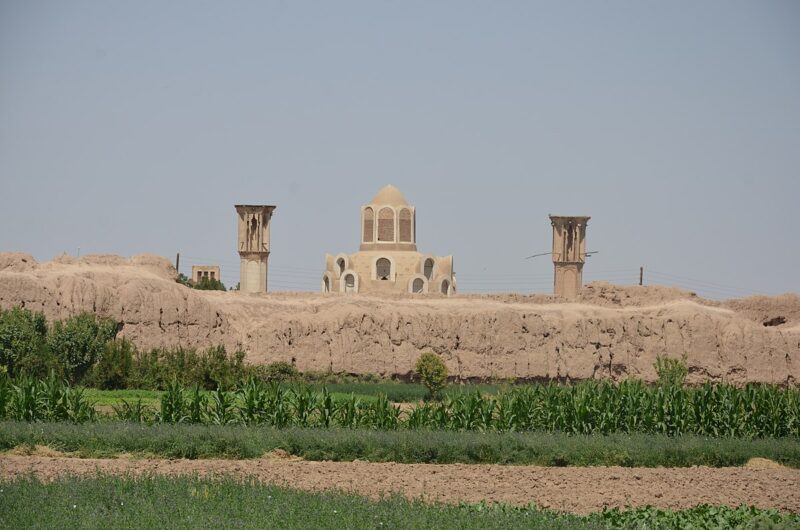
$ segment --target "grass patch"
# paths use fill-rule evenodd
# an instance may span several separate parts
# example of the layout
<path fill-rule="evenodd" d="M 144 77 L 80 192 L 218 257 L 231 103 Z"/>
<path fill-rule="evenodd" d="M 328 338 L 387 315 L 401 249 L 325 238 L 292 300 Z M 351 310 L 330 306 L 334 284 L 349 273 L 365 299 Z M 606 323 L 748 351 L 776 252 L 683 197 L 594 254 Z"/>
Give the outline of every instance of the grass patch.
<path fill-rule="evenodd" d="M 147 424 L 116 422 L 102 422 L 93 424 L 0 422 L 0 451 L 22 446 L 46 446 L 57 451 L 76 453 L 82 456 L 108 456 L 126 453 L 155 455 L 168 458 L 258 458 L 269 451 L 280 449 L 308 460 L 352 461 L 358 459 L 376 462 L 429 463 L 485 463 L 557 466 L 582 466 L 615 465 L 633 467 L 744 466 L 751 458 L 765 458 L 789 467 L 800 468 L 800 440 L 793 438 L 767 439 L 713 438 L 689 435 L 672 437 L 654 434 L 570 435 L 559 433 L 489 433 L 434 431 L 389 431 L 350 429 L 276 428 L 265 427 Z"/>
<path fill-rule="evenodd" d="M 141 390 L 137 389 L 115 390 L 105 390 L 90 388 L 85 388 L 84 396 L 98 411 L 114 416 L 111 408 L 120 406 L 124 401 L 131 403 L 141 400 L 142 404 L 154 410 L 160 410 L 160 400 L 165 391 L 157 390 Z M 350 390 L 342 390 L 330 389 L 333 399 L 337 401 L 343 401 L 350 398 Z M 378 394 L 367 393 L 355 395 L 364 402 L 375 402 Z M 203 395 L 210 396 L 213 391 L 201 391 Z M 348 388 L 355 385 L 342 385 Z"/>
<path fill-rule="evenodd" d="M 11 528 L 333 528 L 454 528 L 462 529 L 509 528 L 541 528 L 564 529 L 647 527 L 678 528 L 690 526 L 698 528 L 767 527 L 790 528 L 800 524 L 800 516 L 768 510 L 702 506 L 682 512 L 676 512 L 645 508 L 627 511 L 611 510 L 584 516 L 557 513 L 530 507 L 517 508 L 505 506 L 428 504 L 396 497 L 373 501 L 349 494 L 327 492 L 313 493 L 228 479 L 214 480 L 185 477 L 172 478 L 158 477 L 127 478 L 100 476 L 96 478 L 63 478 L 47 484 L 28 478 L 0 484 L 0 527 Z"/>
<path fill-rule="evenodd" d="M 142 403 L 150 406 L 157 407 L 163 391 L 153 390 L 140 390 L 136 389 L 130 390 L 103 390 L 91 388 L 87 388 L 84 392 L 85 397 L 96 406 L 116 406 L 121 404 L 123 400 L 130 402 L 141 399 Z"/>

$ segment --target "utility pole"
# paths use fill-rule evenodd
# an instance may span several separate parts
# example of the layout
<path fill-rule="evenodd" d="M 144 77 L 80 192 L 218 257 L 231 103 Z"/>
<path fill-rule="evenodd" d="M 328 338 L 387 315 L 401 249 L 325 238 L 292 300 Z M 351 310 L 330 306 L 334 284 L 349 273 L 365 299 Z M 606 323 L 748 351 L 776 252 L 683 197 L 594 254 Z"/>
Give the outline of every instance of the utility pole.
<path fill-rule="evenodd" d="M 180 272 L 179 270 L 180 260 L 180 255 L 179 251 L 176 255 L 176 263 L 175 267 L 178 274 L 179 276 Z"/>
<path fill-rule="evenodd" d="M 644 285 L 643 284 L 643 266 L 640 266 L 639 283 L 640 286 Z"/>

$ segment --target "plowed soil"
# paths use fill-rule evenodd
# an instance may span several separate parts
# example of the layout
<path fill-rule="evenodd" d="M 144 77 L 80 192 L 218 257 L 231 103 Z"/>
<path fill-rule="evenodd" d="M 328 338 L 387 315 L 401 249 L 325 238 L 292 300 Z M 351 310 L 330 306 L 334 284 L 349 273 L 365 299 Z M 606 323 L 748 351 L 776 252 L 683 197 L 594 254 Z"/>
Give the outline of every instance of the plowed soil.
<path fill-rule="evenodd" d="M 66 474 L 86 476 L 98 473 L 132 475 L 154 474 L 167 475 L 199 475 L 209 477 L 228 476 L 254 478 L 266 483 L 307 490 L 340 490 L 376 498 L 394 491 L 411 498 L 452 503 L 500 502 L 517 505 L 535 504 L 554 510 L 583 514 L 600 510 L 604 507 L 631 507 L 647 505 L 672 509 L 686 509 L 699 504 L 736 505 L 744 504 L 800 513 L 800 470 L 781 468 L 766 469 L 734 468 L 654 468 L 588 467 L 551 468 L 531 466 L 406 464 L 353 462 L 316 462 L 268 458 L 246 461 L 212 460 L 88 459 L 56 457 L 3 455 L 0 459 L 0 481 L 31 474 L 47 481 Z"/>

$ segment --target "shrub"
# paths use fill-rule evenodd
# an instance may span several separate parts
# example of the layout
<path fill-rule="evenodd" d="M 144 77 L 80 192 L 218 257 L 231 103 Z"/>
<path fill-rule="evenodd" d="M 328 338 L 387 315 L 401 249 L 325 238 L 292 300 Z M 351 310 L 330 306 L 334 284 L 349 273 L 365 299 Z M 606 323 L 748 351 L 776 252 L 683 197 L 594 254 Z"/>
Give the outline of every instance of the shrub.
<path fill-rule="evenodd" d="M 43 313 L 34 313 L 24 308 L 16 307 L 5 311 L 0 308 L 0 366 L 4 366 L 11 377 L 16 376 L 23 372 L 32 373 L 32 375 L 41 376 L 47 373 L 49 356 L 47 350 L 47 323 Z M 44 367 L 44 373 L 40 373 Z M 40 366 L 43 362 L 45 366 Z"/>
<path fill-rule="evenodd" d="M 227 290 L 223 283 L 217 279 L 209 278 L 203 278 L 199 281 L 193 284 L 193 288 L 200 290 L 216 290 L 225 291 Z"/>
<path fill-rule="evenodd" d="M 116 336 L 117 326 L 113 320 L 100 318 L 90 313 L 81 313 L 66 320 L 55 322 L 53 327 L 48 337 L 48 344 L 51 351 L 63 364 L 65 374 L 72 382 L 80 380 L 100 357 L 107 342 Z"/>
<path fill-rule="evenodd" d="M 207 389 L 214 389 L 219 388 L 230 389 L 237 385 L 245 376 L 244 352 L 238 351 L 228 355 L 224 346 L 215 346 L 198 355 L 198 361 L 192 376 L 192 382 L 198 384 Z"/>
<path fill-rule="evenodd" d="M 219 346 L 200 352 L 190 348 L 155 349 L 145 352 L 134 351 L 132 368 L 127 387 L 133 388 L 165 390 L 171 382 L 176 381 L 184 385 L 197 384 L 206 389 L 231 388 L 244 378 L 247 370 L 244 364 L 245 352 L 235 352 L 229 356 L 224 347 Z"/>
<path fill-rule="evenodd" d="M 98 361 L 94 366 L 87 382 L 90 386 L 103 389 L 122 389 L 127 388 L 128 380 L 132 369 L 135 346 L 128 340 L 124 338 L 110 341 L 106 343 Z"/>
<path fill-rule="evenodd" d="M 655 368 L 658 376 L 658 384 L 662 386 L 677 387 L 682 387 L 688 374 L 687 359 L 686 353 L 680 359 L 657 356 L 655 364 Z"/>
<path fill-rule="evenodd" d="M 419 376 L 422 383 L 428 390 L 432 398 L 436 398 L 441 390 L 446 386 L 448 373 L 444 362 L 434 353 L 428 352 L 422 354 L 417 361 L 415 366 L 415 370 Z"/>
<path fill-rule="evenodd" d="M 258 377 L 266 381 L 273 382 L 286 382 L 295 381 L 300 378 L 300 374 L 296 367 L 289 363 L 283 361 L 277 361 L 264 366 L 253 367 L 256 373 L 257 373 Z"/>

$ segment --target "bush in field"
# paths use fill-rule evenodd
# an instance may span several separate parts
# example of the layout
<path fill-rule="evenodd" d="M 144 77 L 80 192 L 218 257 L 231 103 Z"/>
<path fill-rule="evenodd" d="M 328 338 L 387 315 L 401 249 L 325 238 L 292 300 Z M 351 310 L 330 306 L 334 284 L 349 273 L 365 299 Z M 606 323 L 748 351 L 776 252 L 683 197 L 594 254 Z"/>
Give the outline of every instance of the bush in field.
<path fill-rule="evenodd" d="M 422 383 L 429 391 L 431 397 L 436 398 L 441 390 L 445 388 L 448 374 L 446 366 L 439 356 L 430 352 L 422 354 L 418 359 L 415 366 L 415 371 L 419 376 Z"/>
<path fill-rule="evenodd" d="M 215 389 L 219 388 L 230 389 L 234 387 L 245 377 L 244 352 L 238 351 L 228 355 L 224 346 L 217 346 L 208 349 L 198 355 L 198 362 L 191 381 L 207 389 Z"/>
<path fill-rule="evenodd" d="M 265 381 L 272 382 L 286 382 L 295 381 L 300 378 L 300 374 L 296 367 L 291 364 L 284 361 L 277 361 L 264 366 L 255 367 L 254 369 L 259 378 Z"/>
<path fill-rule="evenodd" d="M 63 364 L 65 374 L 72 381 L 78 381 L 83 377 L 100 357 L 107 342 L 116 336 L 117 326 L 113 320 L 100 318 L 90 313 L 81 313 L 66 320 L 55 322 L 48 336 L 48 345 L 51 351 Z"/>
<path fill-rule="evenodd" d="M 683 386 L 688 373 L 687 360 L 686 353 L 680 359 L 670 358 L 658 355 L 654 364 L 658 377 L 658 384 L 662 386 L 679 387 Z"/>
<path fill-rule="evenodd" d="M 46 374 L 50 357 L 47 350 L 47 322 L 43 313 L 34 313 L 26 309 L 16 307 L 9 310 L 0 310 L 0 366 L 4 366 L 10 376 L 16 376 L 25 372 L 40 376 Z M 40 372 L 43 367 L 44 373 Z"/>
<path fill-rule="evenodd" d="M 86 382 L 91 386 L 102 389 L 126 389 L 133 364 L 133 355 L 136 347 L 127 339 L 123 338 L 110 341 L 106 343 L 98 361 L 94 366 L 90 375 Z"/>
<path fill-rule="evenodd" d="M 174 381 L 184 385 L 197 384 L 205 389 L 232 388 L 246 376 L 247 368 L 244 364 L 244 352 L 227 353 L 224 347 L 218 346 L 199 352 L 195 349 L 187 348 L 154 349 L 146 352 L 134 352 L 131 374 L 128 380 L 128 388 L 155 389 L 163 390 Z"/>

